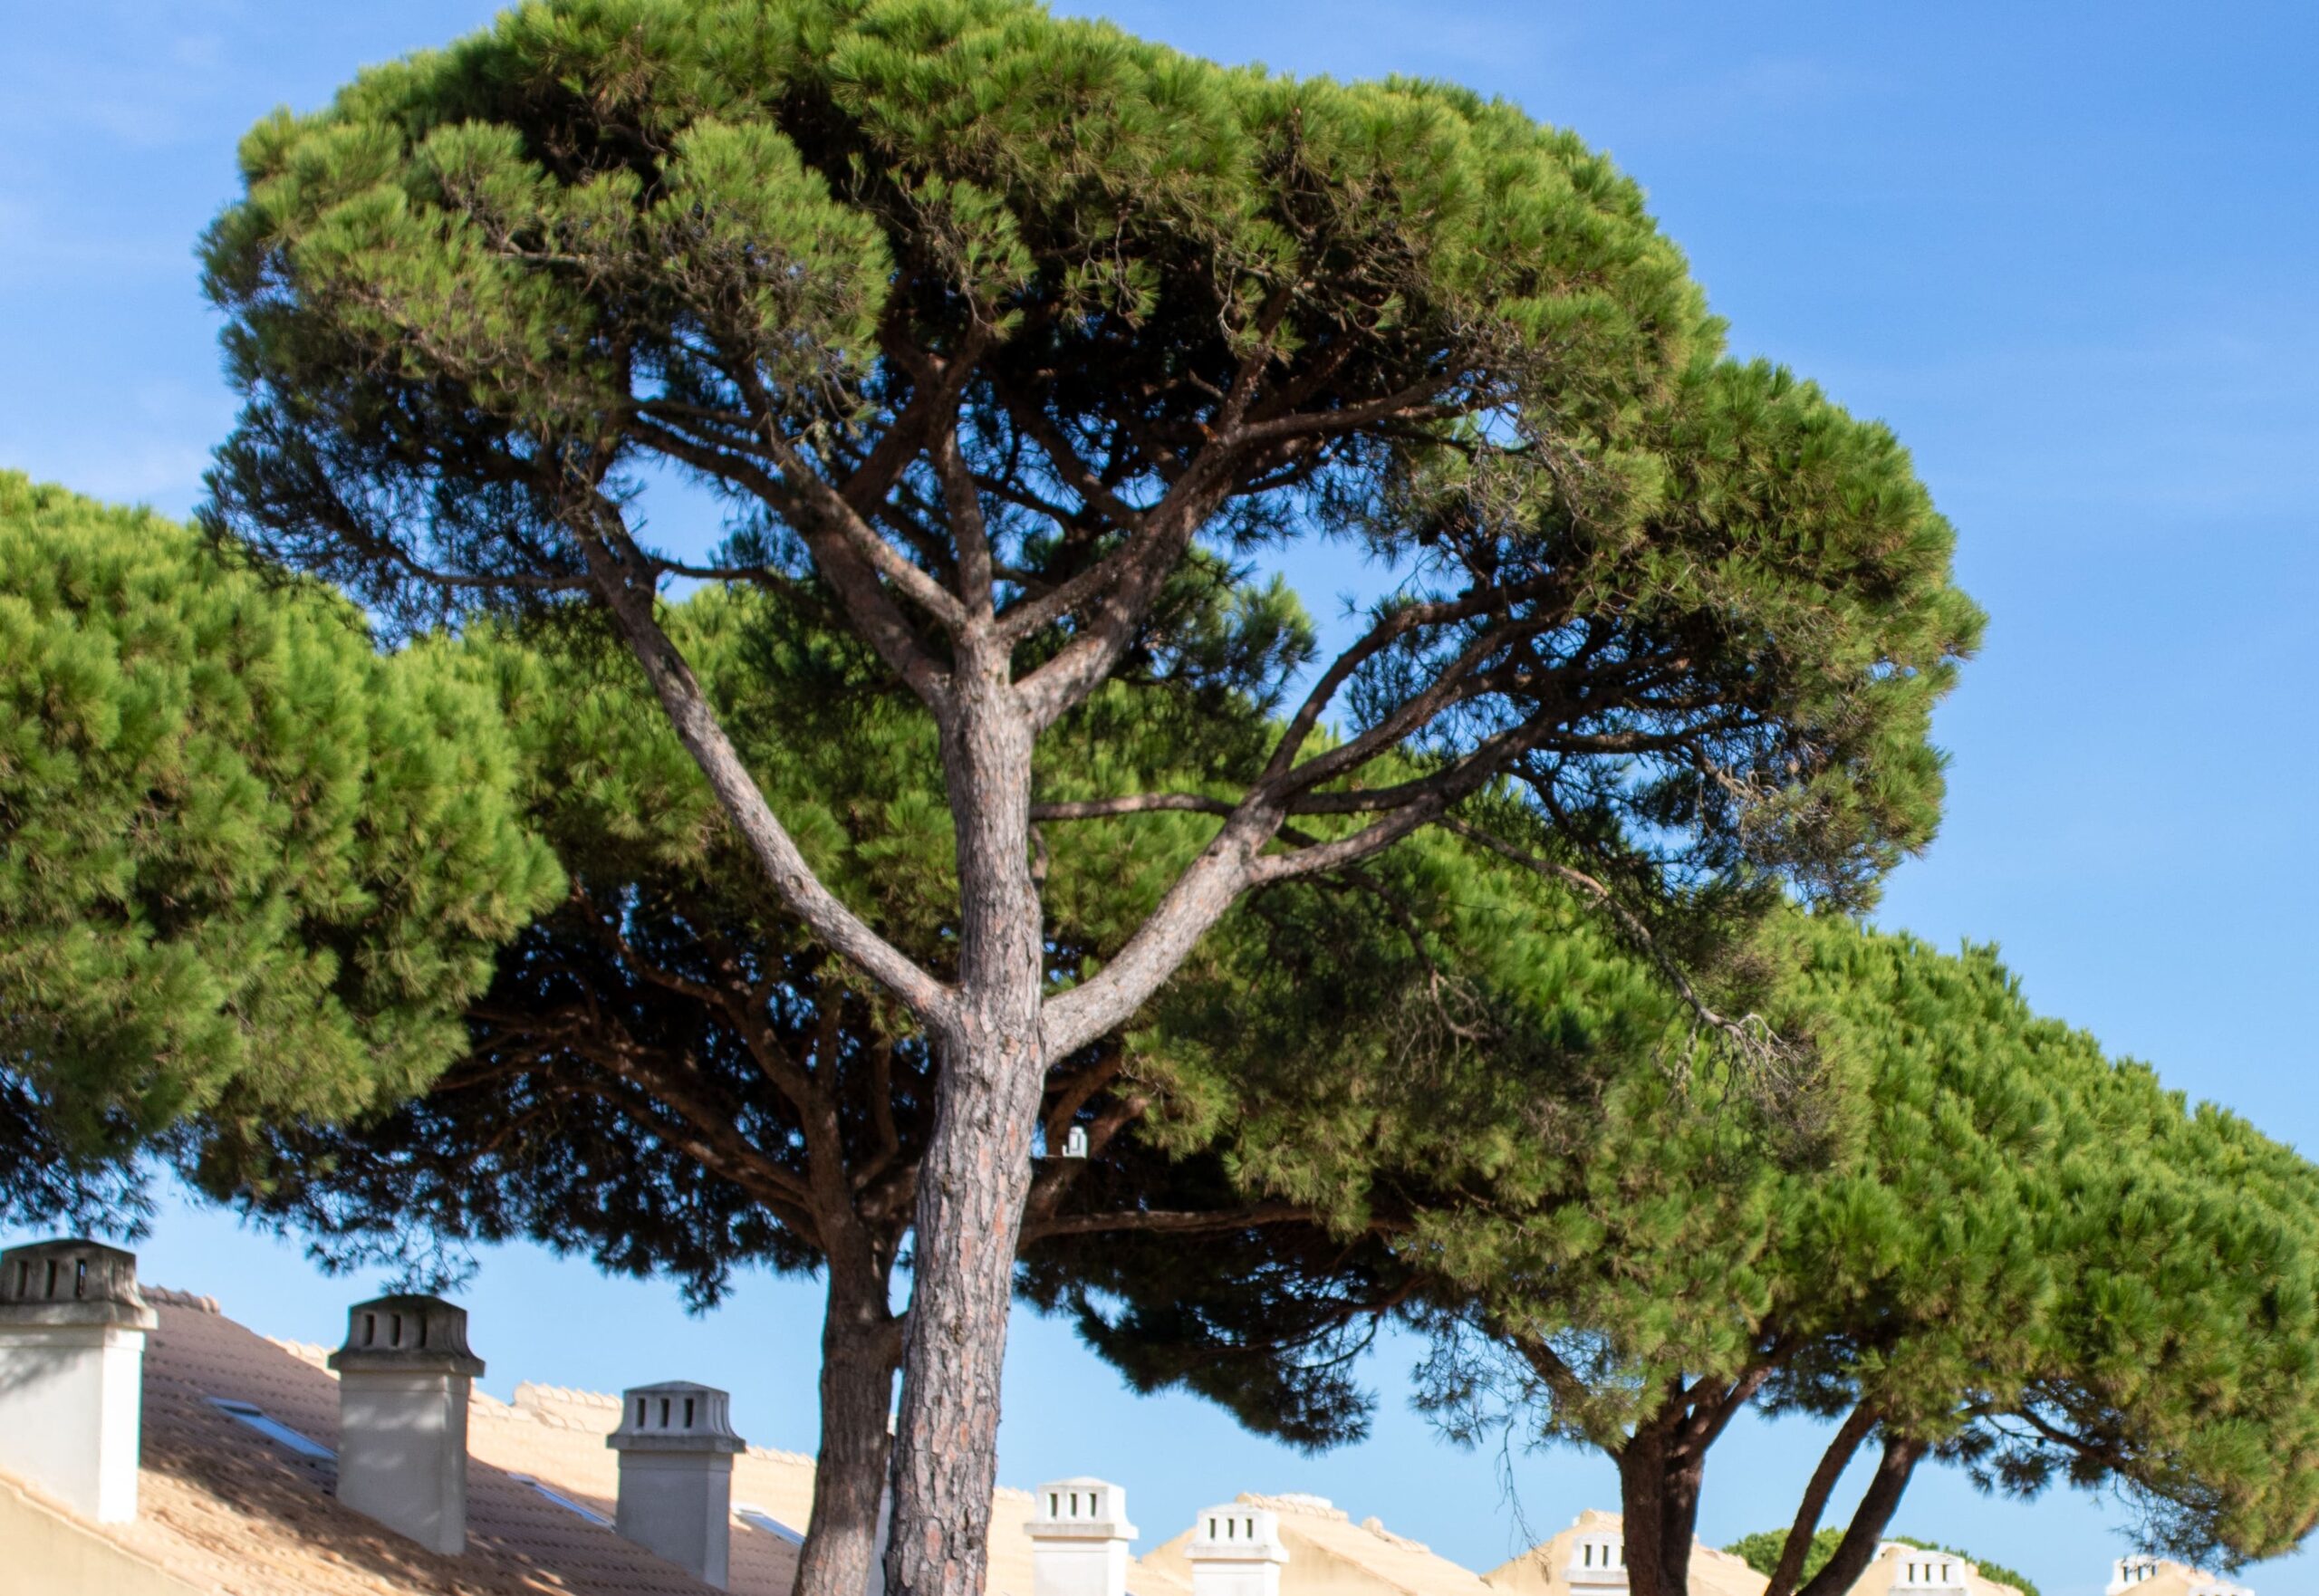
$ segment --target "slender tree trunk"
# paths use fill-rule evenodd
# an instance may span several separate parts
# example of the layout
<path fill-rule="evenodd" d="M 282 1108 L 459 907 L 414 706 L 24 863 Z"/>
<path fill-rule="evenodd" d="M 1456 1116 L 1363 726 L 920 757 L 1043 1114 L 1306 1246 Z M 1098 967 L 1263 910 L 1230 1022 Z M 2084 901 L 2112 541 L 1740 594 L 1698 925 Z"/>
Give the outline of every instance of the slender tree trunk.
<path fill-rule="evenodd" d="M 1829 1562 L 1803 1587 L 1798 1596 L 1840 1596 L 1852 1586 L 1867 1568 L 1901 1499 L 1914 1468 L 1925 1450 L 1924 1443 L 1888 1436 L 1874 1476 Z"/>
<path fill-rule="evenodd" d="M 933 1037 L 940 1057 L 935 1120 L 919 1171 L 913 1283 L 904 1358 L 904 1397 L 893 1462 L 894 1514 L 887 1557 L 886 1596 L 983 1596 L 1011 1287 L 1045 1068 L 1039 1015 L 1044 969 L 1041 909 L 1032 876 L 1028 842 L 1032 729 L 1004 676 L 1007 661 L 978 659 L 963 648 L 941 742 L 955 825 L 961 903 L 957 1019 Z"/>
<path fill-rule="evenodd" d="M 794 1596 L 864 1596 L 875 1558 L 880 1505 L 886 1487 L 890 1457 L 889 1416 L 901 1348 L 900 1327 L 888 1310 L 888 1274 L 867 1256 L 843 1255 L 862 1249 L 839 1248 L 830 1259 L 822 1346 L 820 1439 L 811 1516 L 794 1584 Z"/>
<path fill-rule="evenodd" d="M 1814 1471 L 1764 1596 L 1793 1596 L 1803 1577 L 1804 1566 L 1833 1490 L 1874 1424 L 1874 1417 L 1865 1407 L 1856 1407 L 1846 1418 Z"/>

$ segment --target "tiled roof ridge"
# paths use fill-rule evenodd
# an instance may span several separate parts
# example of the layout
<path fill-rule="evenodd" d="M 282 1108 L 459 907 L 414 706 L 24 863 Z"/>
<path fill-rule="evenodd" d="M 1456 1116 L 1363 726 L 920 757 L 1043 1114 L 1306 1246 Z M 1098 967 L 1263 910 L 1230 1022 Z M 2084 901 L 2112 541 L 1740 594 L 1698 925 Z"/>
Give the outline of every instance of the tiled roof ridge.
<path fill-rule="evenodd" d="M 261 1339 L 305 1364 L 336 1379 L 336 1373 L 329 1369 L 327 1360 L 332 1350 L 321 1344 L 268 1336 Z"/>
<path fill-rule="evenodd" d="M 1342 1523 L 1350 1523 L 1349 1514 L 1333 1505 L 1327 1498 L 1308 1493 L 1285 1493 L 1276 1495 L 1246 1492 L 1236 1497 L 1237 1503 L 1286 1514 L 1325 1519 Z"/>
<path fill-rule="evenodd" d="M 604 1433 L 613 1427 L 621 1399 L 614 1394 L 525 1380 L 516 1384 L 513 1403 L 500 1409 L 507 1418 L 526 1419 L 554 1428 Z M 811 1455 L 749 1444 L 746 1456 L 780 1463 L 811 1465 L 814 1460 Z"/>
<path fill-rule="evenodd" d="M 1370 1534 L 1390 1543 L 1414 1553 L 1430 1554 L 1429 1544 L 1400 1534 L 1386 1528 L 1380 1519 L 1372 1515 L 1362 1521 L 1360 1527 Z"/>
<path fill-rule="evenodd" d="M 618 1409 L 621 1400 L 616 1394 L 550 1385 L 541 1382 L 526 1380 L 519 1382 L 515 1389 L 514 1405 L 519 1409 L 533 1409 L 544 1403 L 594 1407 Z"/>
<path fill-rule="evenodd" d="M 139 1293 L 150 1305 L 181 1308 L 222 1317 L 222 1312 L 217 1298 L 158 1285 L 140 1284 Z"/>
<path fill-rule="evenodd" d="M 817 1460 L 811 1455 L 785 1449 L 768 1447 L 752 1444 L 746 1447 L 746 1455 L 753 1457 L 794 1465 L 813 1465 Z M 1030 1499 L 1030 1493 L 1024 1492 L 1024 1499 Z"/>

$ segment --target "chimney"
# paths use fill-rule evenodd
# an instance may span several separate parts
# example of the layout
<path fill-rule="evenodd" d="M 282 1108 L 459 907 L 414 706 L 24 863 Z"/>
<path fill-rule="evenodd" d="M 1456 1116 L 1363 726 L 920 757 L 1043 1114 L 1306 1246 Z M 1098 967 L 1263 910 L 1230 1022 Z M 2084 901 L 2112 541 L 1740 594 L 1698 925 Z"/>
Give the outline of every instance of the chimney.
<path fill-rule="evenodd" d="M 347 1343 L 327 1360 L 340 1378 L 340 1424 L 337 1495 L 341 1502 L 436 1552 L 455 1556 L 465 1551 L 468 1403 L 471 1382 L 486 1367 L 467 1348 L 466 1311 L 433 1296 L 396 1293 L 359 1303 L 351 1310 Z"/>
<path fill-rule="evenodd" d="M 717 1589 L 725 1589 L 728 1579 L 733 1457 L 745 1449 L 745 1442 L 731 1429 L 727 1392 L 691 1382 L 674 1381 L 630 1389 L 623 1393 L 621 1422 L 605 1443 L 620 1453 L 616 1527 L 619 1533 Z"/>
<path fill-rule="evenodd" d="M 1624 1560 L 1622 1527 L 1603 1527 L 1599 1519 L 1595 1527 L 1586 1528 L 1582 1518 L 1580 1534 L 1573 1539 L 1564 1575 L 1573 1592 L 1598 1592 L 1626 1591 L 1630 1580 Z"/>
<path fill-rule="evenodd" d="M 2148 1554 L 2137 1554 L 2115 1560 L 2112 1566 L 2112 1574 L 2105 1588 L 2105 1596 L 2121 1596 L 2134 1586 L 2156 1575 L 2160 1572 L 2160 1559 Z"/>
<path fill-rule="evenodd" d="M 1124 1488 L 1092 1477 L 1073 1477 L 1044 1484 L 1036 1492 L 1034 1516 L 1025 1528 L 1034 1543 L 1033 1596 L 1125 1596 L 1129 1543 L 1139 1533 L 1127 1520 Z"/>
<path fill-rule="evenodd" d="M 1949 1592 L 1959 1596 L 1968 1589 L 1964 1574 L 1969 1565 L 1952 1553 L 1925 1550 L 1905 1543 L 1887 1543 L 1879 1548 L 1878 1556 L 1891 1555 L 1897 1569 L 1891 1587 L 1894 1591 L 1924 1592 Z"/>
<path fill-rule="evenodd" d="M 92 1241 L 62 1239 L 23 1245 L 0 1254 L 0 1467 L 55 1497 L 73 1510 L 100 1523 L 126 1523 L 137 1515 L 142 1350 L 158 1317 L 137 1292 L 133 1254 Z"/>
<path fill-rule="evenodd" d="M 1281 1537 L 1276 1513 L 1242 1504 L 1227 1504 L 1203 1510 L 1197 1518 L 1188 1553 L 1192 1566 L 1193 1596 L 1278 1596 L 1281 1568 L 1289 1559 Z"/>

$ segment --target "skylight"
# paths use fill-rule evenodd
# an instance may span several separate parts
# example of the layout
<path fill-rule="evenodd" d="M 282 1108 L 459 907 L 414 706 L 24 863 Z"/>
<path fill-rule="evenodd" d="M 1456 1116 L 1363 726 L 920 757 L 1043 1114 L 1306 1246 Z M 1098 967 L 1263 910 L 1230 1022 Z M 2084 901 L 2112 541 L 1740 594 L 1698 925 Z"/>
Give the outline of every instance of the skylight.
<path fill-rule="evenodd" d="M 565 1495 L 533 1476 L 523 1474 L 512 1474 L 507 1477 L 529 1486 L 544 1498 L 595 1524 L 611 1527 L 612 1521 Z"/>
<path fill-rule="evenodd" d="M 793 1545 L 803 1545 L 803 1534 L 774 1518 L 763 1509 L 744 1504 L 735 1509 L 735 1516 L 751 1527 L 776 1537 Z"/>
<path fill-rule="evenodd" d="M 208 1398 L 210 1404 L 248 1428 L 304 1457 L 325 1460 L 334 1460 L 335 1452 L 274 1419 L 255 1405 L 238 1399 Z"/>

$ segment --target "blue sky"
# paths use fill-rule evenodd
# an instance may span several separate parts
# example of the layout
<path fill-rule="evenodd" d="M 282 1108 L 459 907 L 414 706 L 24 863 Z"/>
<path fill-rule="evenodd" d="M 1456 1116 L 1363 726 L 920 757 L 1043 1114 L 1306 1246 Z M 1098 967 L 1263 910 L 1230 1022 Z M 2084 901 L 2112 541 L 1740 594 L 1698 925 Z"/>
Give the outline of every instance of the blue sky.
<path fill-rule="evenodd" d="M 1083 9 L 1198 53 L 1303 72 L 1440 75 L 1501 94 L 1610 149 L 1643 184 L 1745 351 L 1784 361 L 1898 429 L 1960 534 L 1960 575 L 1993 616 L 1987 647 L 1938 725 L 1956 763 L 1942 838 L 1894 878 L 1880 918 L 1941 943 L 1997 941 L 2039 1004 L 2303 1148 L 2319 1149 L 2309 996 L 2319 943 L 2319 854 L 2298 835 L 2314 816 L 2319 521 L 2305 478 L 2319 452 L 2318 14 L 2303 5 L 1512 4 L 1449 0 L 1116 0 Z M 8 7 L 9 89 L 0 99 L 0 466 L 182 513 L 231 414 L 189 255 L 196 234 L 231 191 L 236 136 L 272 105 L 313 106 L 360 63 L 451 37 L 489 14 L 484 0 L 183 0 L 35 5 Z M 1126 1483 L 1149 1546 L 1239 1489 L 1312 1489 L 1481 1569 L 1615 1492 L 1608 1468 L 1583 1457 L 1454 1453 L 1400 1405 L 1414 1346 L 1390 1344 L 1370 1365 L 1385 1398 L 1371 1442 L 1315 1461 L 1252 1439 L 1189 1399 L 1134 1399 L 1061 1328 L 1018 1316 L 1002 1436 L 1002 1477 L 1021 1484 L 1083 1470 Z M 810 1285 L 751 1278 L 717 1315 L 686 1320 L 673 1293 L 518 1249 L 490 1255 L 468 1299 L 494 1390 L 522 1378 L 603 1388 L 681 1375 L 731 1387 L 744 1433 L 774 1445 L 811 1446 L 816 1296 Z M 2092 1596 L 2118 1549 L 2113 1503 L 2059 1495 L 2033 1505 L 1988 1501 L 1939 1474 L 1920 1478 L 1896 1527 L 1962 1544 L 2029 1572 L 2051 1596 Z M 238 1318 L 271 1333 L 333 1341 L 343 1303 L 370 1283 L 321 1280 L 297 1253 L 207 1216 L 172 1211 L 145 1249 L 149 1277 L 217 1294 Z M 1701 1533 L 1714 1542 L 1785 1520 L 1821 1440 L 1806 1424 L 1741 1428 L 1710 1466 Z M 2263 1596 L 2311 1588 L 2312 1562 L 2302 1558 L 2252 1571 Z M 1316 609 L 1362 572 L 1293 567 Z"/>

